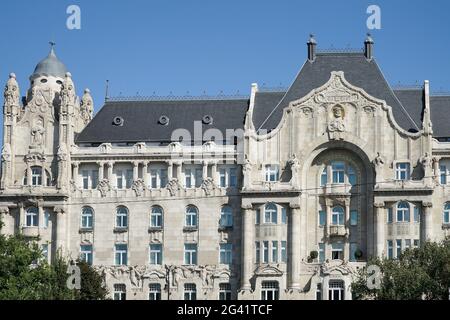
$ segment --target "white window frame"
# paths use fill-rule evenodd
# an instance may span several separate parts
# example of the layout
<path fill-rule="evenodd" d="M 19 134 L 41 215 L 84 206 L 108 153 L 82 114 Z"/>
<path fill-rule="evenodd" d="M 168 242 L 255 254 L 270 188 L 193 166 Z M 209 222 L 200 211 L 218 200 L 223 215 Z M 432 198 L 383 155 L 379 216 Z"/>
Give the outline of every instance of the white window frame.
<path fill-rule="evenodd" d="M 132 187 L 133 181 L 133 169 L 127 168 L 118 168 L 115 170 L 116 178 L 116 188 L 120 190 L 125 189 L 129 189 Z"/>
<path fill-rule="evenodd" d="M 344 184 L 346 179 L 345 180 L 346 172 L 346 163 L 343 161 L 333 161 L 331 164 L 332 179 L 332 183 L 335 184 Z"/>
<path fill-rule="evenodd" d="M 149 300 L 152 301 L 156 301 L 161 300 L 162 294 L 161 288 L 161 284 L 159 283 L 150 283 L 149 286 Z"/>
<path fill-rule="evenodd" d="M 187 265 L 197 265 L 198 259 L 198 245 L 193 243 L 185 243 L 184 246 L 184 264 Z"/>
<path fill-rule="evenodd" d="M 197 291 L 196 284 L 192 283 L 187 283 L 185 284 L 184 285 L 184 300 L 188 300 L 192 301 L 197 300 Z"/>
<path fill-rule="evenodd" d="M 259 264 L 260 262 L 261 264 L 261 245 L 259 241 L 256 241 L 255 244 L 255 263 Z"/>
<path fill-rule="evenodd" d="M 153 243 L 149 245 L 149 264 L 152 265 L 162 265 L 163 263 L 163 248 L 162 244 L 158 243 Z"/>
<path fill-rule="evenodd" d="M 269 164 L 265 165 L 265 181 L 268 182 L 278 182 L 280 177 L 280 166 L 277 164 Z"/>
<path fill-rule="evenodd" d="M 409 223 L 411 220 L 411 204 L 405 201 L 400 201 L 402 202 L 398 202 L 396 206 L 396 222 L 399 223 Z M 403 207 L 402 205 L 405 205 L 405 203 L 407 207 Z M 398 218 L 401 217 L 400 219 Z"/>
<path fill-rule="evenodd" d="M 278 263 L 279 261 L 279 251 L 278 246 L 279 242 L 276 240 L 272 241 L 271 242 L 271 262 L 274 263 Z"/>
<path fill-rule="evenodd" d="M 396 162 L 395 165 L 395 176 L 396 180 L 401 181 L 406 181 L 410 180 L 410 176 L 411 172 L 410 171 L 410 167 L 411 167 L 409 162 L 405 162 L 401 161 L 403 162 Z"/>
<path fill-rule="evenodd" d="M 232 227 L 233 225 L 233 212 L 231 207 L 227 205 L 228 206 L 223 206 L 221 209 L 220 226 L 223 227 Z"/>
<path fill-rule="evenodd" d="M 331 244 L 331 256 L 332 260 L 344 260 L 344 244 L 341 242 L 335 242 Z M 335 258 L 335 253 L 337 253 L 337 258 Z"/>
<path fill-rule="evenodd" d="M 328 291 L 329 289 L 329 300 L 336 300 L 334 301 L 340 300 L 344 300 L 345 298 L 345 284 L 343 280 L 329 280 Z"/>
<path fill-rule="evenodd" d="M 266 301 L 280 300 L 279 299 L 279 283 L 276 281 L 263 281 L 261 285 L 261 300 Z"/>
<path fill-rule="evenodd" d="M 116 244 L 114 248 L 115 255 L 114 261 L 114 265 L 117 266 L 126 266 L 128 263 L 128 245 L 126 244 Z"/>
<path fill-rule="evenodd" d="M 153 228 L 161 228 L 163 227 L 164 213 L 163 209 L 159 206 L 153 206 L 151 210 L 150 217 L 150 227 Z"/>
<path fill-rule="evenodd" d="M 278 220 L 278 208 L 276 204 L 272 203 L 267 203 L 264 207 L 264 224 L 277 224 Z"/>
<path fill-rule="evenodd" d="M 233 253 L 232 255 L 233 249 L 233 245 L 230 243 L 222 243 L 218 246 L 220 247 L 219 252 L 219 264 L 230 265 L 232 264 L 232 260 Z"/>
<path fill-rule="evenodd" d="M 38 166 L 34 166 L 32 167 L 31 168 L 31 185 L 34 186 L 43 186 L 43 170 L 46 170 L 43 168 Z"/>
<path fill-rule="evenodd" d="M 39 209 L 35 207 L 30 207 L 26 209 L 25 214 L 25 227 L 30 227 L 28 228 L 35 227 L 39 227 Z"/>
<path fill-rule="evenodd" d="M 127 229 L 129 225 L 129 211 L 126 207 L 122 206 L 120 206 L 116 208 L 116 228 Z"/>
<path fill-rule="evenodd" d="M 184 187 L 189 189 L 192 188 L 198 188 L 201 186 L 203 179 L 203 168 L 200 166 L 186 166 L 184 169 L 184 178 L 185 176 L 184 183 Z M 188 184 L 188 180 L 189 178 L 189 182 Z"/>
<path fill-rule="evenodd" d="M 281 262 L 283 263 L 287 263 L 287 241 L 281 241 Z"/>
<path fill-rule="evenodd" d="M 443 224 L 450 224 L 450 202 L 448 202 L 444 204 L 443 217 Z"/>
<path fill-rule="evenodd" d="M 126 285 L 124 284 L 114 284 L 114 300 L 126 300 Z"/>
<path fill-rule="evenodd" d="M 223 301 L 227 300 L 231 300 L 232 291 L 231 290 L 231 284 L 229 283 L 220 283 L 219 286 L 219 300 L 223 300 Z"/>
<path fill-rule="evenodd" d="M 168 169 L 166 168 L 162 168 L 153 167 L 149 168 L 147 173 L 149 178 L 148 181 L 148 187 L 151 189 L 157 189 L 164 188 L 167 186 L 168 180 Z"/>
<path fill-rule="evenodd" d="M 81 229 L 92 229 L 94 226 L 94 212 L 92 208 L 90 207 L 84 207 L 82 208 L 81 217 Z"/>
<path fill-rule="evenodd" d="M 269 241 L 262 241 L 262 257 L 261 262 L 264 263 L 269 263 Z"/>
<path fill-rule="evenodd" d="M 192 228 L 197 228 L 198 226 L 198 209 L 194 206 L 191 205 L 186 207 L 185 216 L 185 227 Z"/>
<path fill-rule="evenodd" d="M 332 208 L 331 213 L 331 225 L 336 226 L 343 226 L 345 223 L 345 208 L 344 208 L 340 206 L 336 206 Z"/>
<path fill-rule="evenodd" d="M 80 247 L 80 258 L 83 262 L 84 260 L 88 265 L 92 265 L 93 263 L 93 248 L 92 244 L 81 244 Z"/>

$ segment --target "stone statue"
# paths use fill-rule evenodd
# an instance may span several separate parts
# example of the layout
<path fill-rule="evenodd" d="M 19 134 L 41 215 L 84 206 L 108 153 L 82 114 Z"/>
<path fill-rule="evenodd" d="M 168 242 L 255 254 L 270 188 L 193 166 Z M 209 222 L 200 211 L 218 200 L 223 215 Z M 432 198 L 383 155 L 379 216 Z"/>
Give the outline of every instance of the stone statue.
<path fill-rule="evenodd" d="M 65 79 L 62 86 L 61 93 L 61 97 L 62 105 L 74 104 L 76 99 L 75 89 L 71 76 L 72 76 L 70 72 L 66 72 Z"/>
<path fill-rule="evenodd" d="M 344 132 L 345 130 L 344 118 L 345 114 L 343 107 L 339 105 L 337 105 L 332 108 L 332 113 L 334 118 L 329 122 L 328 129 L 331 132 Z"/>
<path fill-rule="evenodd" d="M 251 183 L 251 179 L 252 165 L 247 154 L 245 154 L 244 158 L 244 162 L 242 166 L 243 174 L 243 188 L 246 189 L 250 187 Z"/>
<path fill-rule="evenodd" d="M 87 123 L 92 120 L 94 108 L 93 99 L 90 93 L 90 89 L 85 89 L 84 94 L 82 97 L 80 107 L 80 115 L 86 124 Z"/>
<path fill-rule="evenodd" d="M 42 146 L 44 142 L 44 138 L 45 130 L 43 124 L 43 120 L 39 118 L 36 124 L 31 130 L 31 144 L 36 147 L 38 146 Z"/>
<path fill-rule="evenodd" d="M 427 151 L 421 159 L 421 162 L 424 168 L 427 168 L 432 166 L 432 159 L 428 152 Z"/>
<path fill-rule="evenodd" d="M 5 87 L 4 94 L 5 107 L 8 106 L 8 107 L 15 106 L 19 106 L 20 95 L 19 88 L 18 84 L 16 80 L 16 75 L 12 72 L 9 76 L 9 78 Z"/>
<path fill-rule="evenodd" d="M 290 159 L 289 158 L 288 164 L 290 165 L 292 174 L 291 181 L 293 186 L 297 186 L 297 182 L 299 177 L 299 172 L 300 162 L 295 153 L 294 153 Z"/>
<path fill-rule="evenodd" d="M 11 147 L 9 143 L 5 143 L 2 149 L 2 154 L 1 152 L 2 160 L 5 161 L 10 161 L 11 159 Z"/>

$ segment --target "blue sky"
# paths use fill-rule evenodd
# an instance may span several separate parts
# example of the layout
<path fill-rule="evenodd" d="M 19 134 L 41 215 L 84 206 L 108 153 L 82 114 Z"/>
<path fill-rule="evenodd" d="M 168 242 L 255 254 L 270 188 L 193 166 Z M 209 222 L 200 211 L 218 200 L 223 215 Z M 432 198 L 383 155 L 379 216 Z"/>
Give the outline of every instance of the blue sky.
<path fill-rule="evenodd" d="M 431 81 L 432 90 L 450 90 L 450 4 L 448 0 L 422 1 L 370 1 L 358 0 L 336 1 L 266 1 L 204 0 L 178 1 L 168 0 L 148 1 L 138 0 L 118 1 L 94 0 L 84 1 L 46 0 L 34 1 L 16 0 L 2 2 L 0 14 L 0 34 L 2 41 L 0 53 L 0 80 L 5 83 L 10 72 L 16 72 L 23 95 L 28 87 L 28 78 L 38 61 L 47 55 L 49 48 L 48 41 L 53 40 L 57 43 L 56 53 L 72 73 L 79 96 L 87 86 L 92 90 L 97 111 L 101 107 L 104 97 L 106 79 L 110 80 L 110 95 L 150 95 L 154 92 L 160 95 L 184 95 L 188 90 L 191 95 L 216 94 L 222 91 L 226 94 L 248 94 L 252 81 L 269 86 L 288 86 L 306 59 L 306 42 L 310 32 L 315 33 L 319 48 L 362 48 L 366 32 L 367 7 L 373 3 L 381 7 L 381 30 L 372 30 L 375 46 L 375 56 L 389 82 L 393 84 L 420 84 L 426 79 Z M 81 30 L 66 29 L 67 7 L 76 3 L 81 9 Z"/>

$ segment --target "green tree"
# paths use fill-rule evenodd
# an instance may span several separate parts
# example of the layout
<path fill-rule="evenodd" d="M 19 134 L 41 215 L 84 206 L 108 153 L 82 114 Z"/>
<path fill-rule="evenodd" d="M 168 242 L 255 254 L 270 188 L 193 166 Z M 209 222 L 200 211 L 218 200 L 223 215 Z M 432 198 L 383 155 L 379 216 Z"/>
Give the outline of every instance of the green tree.
<path fill-rule="evenodd" d="M 439 243 L 432 242 L 428 242 L 419 248 L 408 249 L 403 252 L 398 259 L 374 259 L 368 262 L 367 266 L 374 265 L 379 267 L 381 271 L 379 288 L 374 288 L 370 289 L 367 284 L 373 279 L 367 272 L 366 268 L 360 270 L 352 284 L 352 291 L 355 299 L 398 300 L 448 300 L 450 284 L 450 239 L 446 239 Z"/>
<path fill-rule="evenodd" d="M 52 264 L 47 263 L 36 241 L 31 241 L 20 235 L 8 236 L 0 234 L 0 300 L 72 300 L 76 299 L 83 300 L 99 300 L 106 299 L 108 293 L 104 285 L 102 277 L 90 266 L 83 262 L 78 261 L 76 262 L 81 272 L 81 290 L 70 290 L 67 286 L 69 259 L 63 257 L 58 253 Z M 0 231 L 2 226 L 0 220 Z"/>

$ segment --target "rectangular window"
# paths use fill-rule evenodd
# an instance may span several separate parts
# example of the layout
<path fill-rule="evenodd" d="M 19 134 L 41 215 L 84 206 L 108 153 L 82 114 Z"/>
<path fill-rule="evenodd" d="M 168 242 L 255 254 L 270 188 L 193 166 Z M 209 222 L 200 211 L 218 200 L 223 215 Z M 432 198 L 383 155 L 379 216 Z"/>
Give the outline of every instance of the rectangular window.
<path fill-rule="evenodd" d="M 220 264 L 228 264 L 228 265 L 232 264 L 232 244 L 227 243 L 225 244 L 220 244 Z"/>
<path fill-rule="evenodd" d="M 116 244 L 115 247 L 115 265 L 119 266 L 123 265 L 127 265 L 127 245 L 125 244 Z"/>
<path fill-rule="evenodd" d="M 93 261 L 93 249 L 92 245 L 81 245 L 80 248 L 80 255 L 81 260 L 85 262 L 89 265 L 92 265 Z"/>
<path fill-rule="evenodd" d="M 197 296 L 196 293 L 196 285 L 194 284 L 190 284 L 190 283 L 184 285 L 184 300 L 196 300 Z"/>
<path fill-rule="evenodd" d="M 150 256 L 150 264 L 153 265 L 162 265 L 162 259 L 163 255 L 162 248 L 162 244 L 150 244 L 149 254 Z"/>
<path fill-rule="evenodd" d="M 255 243 L 255 260 L 258 265 L 260 262 L 260 243 L 261 242 L 257 241 Z"/>
<path fill-rule="evenodd" d="M 332 171 L 333 183 L 339 184 L 344 183 L 345 171 L 345 164 L 342 162 L 335 162 L 333 163 L 332 164 Z"/>
<path fill-rule="evenodd" d="M 161 285 L 157 283 L 153 283 L 149 284 L 149 300 L 153 301 L 160 300 L 161 300 Z"/>
<path fill-rule="evenodd" d="M 38 209 L 36 208 L 31 208 L 26 210 L 26 227 L 38 227 L 39 225 L 38 213 Z"/>
<path fill-rule="evenodd" d="M 416 206 L 414 208 L 414 222 L 416 223 L 420 223 L 420 208 Z"/>
<path fill-rule="evenodd" d="M 357 226 L 358 224 L 358 211 L 354 210 L 351 210 L 350 213 L 350 225 L 353 226 Z"/>
<path fill-rule="evenodd" d="M 321 185 L 322 187 L 326 186 L 326 185 L 328 182 L 328 178 L 327 167 L 325 167 L 322 172 L 321 177 Z"/>
<path fill-rule="evenodd" d="M 257 209 L 256 211 L 255 220 L 255 224 L 258 225 L 260 224 L 260 217 L 261 213 L 260 209 Z"/>
<path fill-rule="evenodd" d="M 262 262 L 264 263 L 268 263 L 269 261 L 269 242 L 267 241 L 263 241 L 263 253 Z"/>
<path fill-rule="evenodd" d="M 220 179 L 220 187 L 225 188 L 227 186 L 226 183 L 226 169 L 220 169 L 219 173 Z"/>
<path fill-rule="evenodd" d="M 410 164 L 405 162 L 403 163 L 397 163 L 396 166 L 396 180 L 409 180 L 410 178 Z"/>
<path fill-rule="evenodd" d="M 236 168 L 230 168 L 229 173 L 229 186 L 232 187 L 237 187 L 237 173 Z"/>
<path fill-rule="evenodd" d="M 415 239 L 413 242 L 414 248 L 418 248 L 420 243 L 418 239 Z"/>
<path fill-rule="evenodd" d="M 114 287 L 114 300 L 126 300 L 126 285 L 124 284 L 115 284 Z"/>
<path fill-rule="evenodd" d="M 393 242 L 392 240 L 388 240 L 387 243 L 387 255 L 388 259 L 392 259 L 394 258 L 393 249 Z"/>
<path fill-rule="evenodd" d="M 198 188 L 201 186 L 203 179 L 203 169 L 201 168 L 196 168 L 195 171 L 195 187 Z"/>
<path fill-rule="evenodd" d="M 187 188 L 191 188 L 192 186 L 192 174 L 191 169 L 185 169 L 185 187 Z"/>
<path fill-rule="evenodd" d="M 355 256 L 356 252 L 358 248 L 358 247 L 357 243 L 350 243 L 350 257 L 349 257 L 351 262 L 354 262 L 358 259 Z"/>
<path fill-rule="evenodd" d="M 82 179 L 83 189 L 85 190 L 89 189 L 89 172 L 87 170 L 83 170 L 82 173 Z"/>
<path fill-rule="evenodd" d="M 320 283 L 318 283 L 316 289 L 316 300 L 320 301 L 321 299 L 322 301 L 322 284 Z"/>
<path fill-rule="evenodd" d="M 441 165 L 440 168 L 440 182 L 442 185 L 446 185 L 447 183 L 447 172 L 446 167 L 445 165 Z"/>
<path fill-rule="evenodd" d="M 332 260 L 343 260 L 344 257 L 343 252 L 343 243 L 339 242 L 335 243 L 332 243 Z"/>
<path fill-rule="evenodd" d="M 47 228 L 49 227 L 50 213 L 51 212 L 47 209 L 45 209 L 44 214 L 44 227 Z"/>
<path fill-rule="evenodd" d="M 153 190 L 154 189 L 158 188 L 158 171 L 159 170 L 154 169 L 150 170 L 150 186 Z"/>
<path fill-rule="evenodd" d="M 184 249 L 184 264 L 187 265 L 196 265 L 197 263 L 197 244 L 185 244 Z"/>
<path fill-rule="evenodd" d="M 160 172 L 160 183 L 159 187 L 161 188 L 165 188 L 167 186 L 168 182 L 168 170 L 166 169 L 161 169 Z"/>
<path fill-rule="evenodd" d="M 279 262 L 278 253 L 278 241 L 272 241 L 272 263 L 277 263 Z"/>
<path fill-rule="evenodd" d="M 319 262 L 322 263 L 325 261 L 325 244 L 323 243 L 319 243 Z"/>
<path fill-rule="evenodd" d="M 287 263 L 287 241 L 281 241 L 281 262 L 286 263 Z"/>
<path fill-rule="evenodd" d="M 266 165 L 265 170 L 266 170 L 265 173 L 266 182 L 275 182 L 279 180 L 279 169 L 278 165 Z"/>
<path fill-rule="evenodd" d="M 287 208 L 283 207 L 281 209 L 281 223 L 283 224 L 287 224 L 287 216 L 286 209 Z"/>
<path fill-rule="evenodd" d="M 320 210 L 319 213 L 319 226 L 325 226 L 326 224 L 326 212 L 322 210 Z"/>
<path fill-rule="evenodd" d="M 130 189 L 132 187 L 133 181 L 133 170 L 127 170 L 126 173 L 126 183 L 125 187 L 128 189 Z"/>
<path fill-rule="evenodd" d="M 278 300 L 279 298 L 279 286 L 278 282 L 274 281 L 263 281 L 262 283 L 261 296 L 261 300 L 271 301 L 274 300 Z"/>
<path fill-rule="evenodd" d="M 42 168 L 38 167 L 35 167 L 31 169 L 32 173 L 32 186 L 42 186 Z"/>
<path fill-rule="evenodd" d="M 393 209 L 391 208 L 387 208 L 387 223 L 392 223 L 393 221 Z"/>
<path fill-rule="evenodd" d="M 219 286 L 219 300 L 231 300 L 231 285 L 228 283 L 220 283 Z"/>
<path fill-rule="evenodd" d="M 402 241 L 401 239 L 397 239 L 396 242 L 396 258 L 399 258 L 402 252 Z"/>
<path fill-rule="evenodd" d="M 92 189 L 96 189 L 98 185 L 99 177 L 99 171 L 97 170 L 93 170 L 91 173 L 91 187 Z"/>
<path fill-rule="evenodd" d="M 46 261 L 48 262 L 49 253 L 48 250 L 48 244 L 42 244 L 41 248 L 42 254 L 45 260 Z"/>
<path fill-rule="evenodd" d="M 405 249 L 407 249 L 411 248 L 411 240 L 409 239 L 405 239 Z"/>
<path fill-rule="evenodd" d="M 116 173 L 116 187 L 119 189 L 123 189 L 124 185 L 123 180 L 124 179 L 123 175 L 123 171 L 121 170 L 117 170 Z"/>

